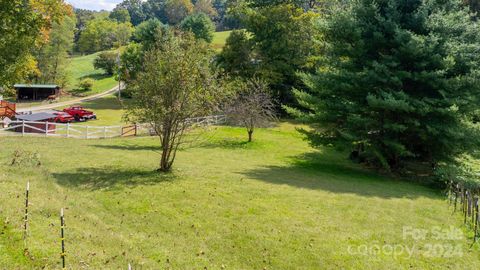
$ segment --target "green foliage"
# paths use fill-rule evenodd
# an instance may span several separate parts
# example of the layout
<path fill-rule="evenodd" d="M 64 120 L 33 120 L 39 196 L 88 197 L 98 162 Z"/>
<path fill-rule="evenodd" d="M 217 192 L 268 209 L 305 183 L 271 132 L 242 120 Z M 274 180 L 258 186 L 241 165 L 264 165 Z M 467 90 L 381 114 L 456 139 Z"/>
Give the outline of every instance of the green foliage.
<path fill-rule="evenodd" d="M 251 39 L 255 53 L 255 62 L 259 63 L 255 71 L 259 75 L 268 81 L 282 103 L 293 103 L 293 98 L 291 92 L 292 87 L 303 87 L 301 80 L 296 74 L 297 70 L 305 71 L 309 71 L 311 67 L 311 61 L 310 56 L 315 53 L 315 46 L 313 38 L 316 30 L 313 26 L 314 19 L 319 15 L 312 12 L 305 12 L 303 9 L 291 4 L 279 4 L 270 6 L 240 9 L 242 19 L 246 29 L 251 35 Z M 235 61 L 241 62 L 246 60 L 239 59 Z"/>
<path fill-rule="evenodd" d="M 235 76 L 239 76 L 247 78 L 253 76 L 254 65 L 253 61 L 254 61 L 253 49 L 254 43 L 250 39 L 247 34 L 245 30 L 233 30 L 230 34 L 222 51 L 219 55 L 217 60 L 220 65 L 226 72 Z"/>
<path fill-rule="evenodd" d="M 141 71 L 143 65 L 143 61 L 144 53 L 143 46 L 137 43 L 130 43 L 124 50 L 121 55 L 121 68 L 120 66 L 122 77 L 122 81 L 129 82 L 136 79 L 139 71 Z"/>
<path fill-rule="evenodd" d="M 86 79 L 81 80 L 78 86 L 81 90 L 86 91 L 91 91 L 94 84 L 94 81 L 92 79 L 88 78 Z"/>
<path fill-rule="evenodd" d="M 206 14 L 202 13 L 196 13 L 185 18 L 180 24 L 180 28 L 185 31 L 189 31 L 193 33 L 197 39 L 202 39 L 210 43 L 212 42 L 215 29 L 215 26 L 211 20 Z"/>
<path fill-rule="evenodd" d="M 191 35 L 174 36 L 170 31 L 167 36 L 147 53 L 144 58 L 144 68 L 137 76 L 131 85 L 133 98 L 132 102 L 128 107 L 127 119 L 133 122 L 150 123 L 161 141 L 162 153 L 160 164 L 160 170 L 165 172 L 171 170 L 179 146 L 183 141 L 186 130 L 188 128 L 187 119 L 208 115 L 214 111 L 217 99 L 221 92 L 215 73 L 211 68 L 212 58 L 211 51 L 206 43 L 196 41 Z"/>
<path fill-rule="evenodd" d="M 197 0 L 195 3 L 194 8 L 194 12 L 197 13 L 203 13 L 207 15 L 208 15 L 209 18 L 214 19 L 218 14 L 217 10 L 214 8 L 211 0 Z"/>
<path fill-rule="evenodd" d="M 95 69 L 103 69 L 106 73 L 108 75 L 113 75 L 115 71 L 117 64 L 117 59 L 119 56 L 117 52 L 111 51 L 107 51 L 99 54 L 95 59 L 93 64 Z"/>
<path fill-rule="evenodd" d="M 128 10 L 125 8 L 118 6 L 109 14 L 109 18 L 118 22 L 121 23 L 131 22 L 131 18 Z"/>
<path fill-rule="evenodd" d="M 478 0 L 464 0 L 463 2 L 469 6 L 473 13 L 474 12 L 475 12 L 477 17 L 479 16 L 478 12 L 480 12 L 480 1 Z"/>
<path fill-rule="evenodd" d="M 81 34 L 78 45 L 80 51 L 84 53 L 101 51 L 110 49 L 113 47 L 119 47 L 127 44 L 129 41 L 134 29 L 130 23 L 120 23 L 102 18 L 97 18 L 88 22 L 85 29 Z"/>
<path fill-rule="evenodd" d="M 68 60 L 69 54 L 73 49 L 74 35 L 76 22 L 75 17 L 65 16 L 62 21 L 53 23 L 48 43 L 44 44 L 35 54 L 40 74 L 35 80 L 38 83 L 44 83 L 49 84 L 53 83 L 59 85 L 63 88 L 66 86 L 68 78 L 68 64 L 71 62 Z"/>
<path fill-rule="evenodd" d="M 473 22 L 466 9 L 457 1 L 407 1 L 389 0 L 375 3 L 369 0 L 355 2 L 349 7 L 336 10 L 329 18 L 322 19 L 319 24 L 322 34 L 324 56 L 320 62 L 320 67 L 315 75 L 303 75 L 305 84 L 309 86 L 309 91 L 295 91 L 296 96 L 305 111 L 289 108 L 290 113 L 315 124 L 316 129 L 305 132 L 313 144 L 332 145 L 354 150 L 354 154 L 373 164 L 391 169 L 398 169 L 405 160 L 425 161 L 434 164 L 443 161 L 450 161 L 462 153 L 473 151 L 479 144 L 479 131 L 477 126 L 469 121 L 469 117 L 478 107 L 480 55 L 480 30 L 478 24 Z"/>
<path fill-rule="evenodd" d="M 143 9 L 148 19 L 156 19 L 160 20 L 163 24 L 168 24 L 168 19 L 166 13 L 166 0 L 147 0 L 147 1 L 143 3 Z"/>
<path fill-rule="evenodd" d="M 165 4 L 165 8 L 166 16 L 168 20 L 168 23 L 172 25 L 176 25 L 180 23 L 183 19 L 192 14 L 193 10 L 193 5 L 191 1 L 189 0 L 167 0 Z"/>
<path fill-rule="evenodd" d="M 22 81 L 28 76 L 36 73 L 35 62 L 31 53 L 34 48 L 48 40 L 48 32 L 51 28 L 52 22 L 58 20 L 71 10 L 61 1 L 31 0 L 32 1 L 14 0 L 1 0 L 0 6 L 0 87 L 6 88 L 10 87 L 15 83 Z"/>
<path fill-rule="evenodd" d="M 124 0 L 124 1 L 120 3 L 117 7 L 118 8 L 122 8 L 127 10 L 131 19 L 131 23 L 135 26 L 146 20 L 146 15 L 144 11 L 143 5 L 143 1 L 141 0 Z"/>
<path fill-rule="evenodd" d="M 150 19 L 144 22 L 143 22 L 136 27 L 134 33 L 133 38 L 136 42 L 144 45 L 147 49 L 153 46 L 157 42 L 156 38 L 163 33 L 167 31 L 168 27 L 161 22 L 157 19 Z"/>

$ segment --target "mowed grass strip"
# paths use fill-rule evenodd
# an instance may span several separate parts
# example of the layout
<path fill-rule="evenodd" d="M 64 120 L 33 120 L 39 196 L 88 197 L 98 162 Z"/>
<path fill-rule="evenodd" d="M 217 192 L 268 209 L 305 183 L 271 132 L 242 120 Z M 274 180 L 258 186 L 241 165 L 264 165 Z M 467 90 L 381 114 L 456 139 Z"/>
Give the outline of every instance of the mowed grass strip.
<path fill-rule="evenodd" d="M 424 269 L 478 269 L 480 265 L 478 246 L 471 247 L 471 239 L 456 241 L 441 241 L 430 238 L 419 241 L 403 237 L 403 227 L 430 229 L 436 226 L 445 229 L 452 227 L 462 229 L 462 219 L 452 213 L 440 192 L 418 185 L 375 175 L 346 160 L 344 154 L 327 149 L 314 150 L 298 134 L 293 124 L 283 123 L 274 128 L 257 130 L 253 144 L 245 143 L 246 133 L 243 128 L 213 127 L 189 148 L 180 150 L 173 174 L 162 175 L 155 172 L 159 158 L 158 138 L 141 138 L 102 140 L 85 140 L 38 138 L 3 138 L 0 154 L 0 221 L 8 220 L 0 233 L 0 269 L 56 268 L 60 263 L 59 210 L 65 206 L 67 263 L 72 269 L 121 269 L 131 263 L 134 268 L 153 269 Z M 383 254 L 367 256 L 349 253 L 361 245 L 399 245 L 417 248 L 411 258 L 405 253 L 396 256 Z M 21 225 L 23 216 L 23 193 L 26 181 L 31 181 L 30 234 L 28 244 L 30 259 L 24 257 Z M 460 245 L 463 255 L 450 258 L 426 257 L 426 246 L 430 243 Z M 12 154 L 17 148 L 38 152 L 42 165 L 37 168 L 30 165 L 10 166 Z"/>

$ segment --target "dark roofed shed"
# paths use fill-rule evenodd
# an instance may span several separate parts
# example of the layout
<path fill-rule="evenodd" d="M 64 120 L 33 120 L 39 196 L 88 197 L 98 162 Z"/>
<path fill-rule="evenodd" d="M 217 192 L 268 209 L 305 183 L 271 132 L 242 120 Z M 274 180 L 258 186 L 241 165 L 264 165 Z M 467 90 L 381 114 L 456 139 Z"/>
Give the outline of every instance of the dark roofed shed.
<path fill-rule="evenodd" d="M 17 95 L 17 100 L 21 101 L 24 100 L 43 100 L 47 99 L 51 96 L 59 97 L 60 93 L 60 88 L 58 85 L 36 84 L 15 84 L 14 87 L 16 91 Z"/>

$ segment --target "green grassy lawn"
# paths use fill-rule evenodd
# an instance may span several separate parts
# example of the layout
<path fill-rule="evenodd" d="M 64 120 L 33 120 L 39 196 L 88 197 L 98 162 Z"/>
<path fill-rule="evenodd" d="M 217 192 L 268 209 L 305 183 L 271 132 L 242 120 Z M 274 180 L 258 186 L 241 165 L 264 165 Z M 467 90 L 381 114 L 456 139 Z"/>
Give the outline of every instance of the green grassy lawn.
<path fill-rule="evenodd" d="M 213 48 L 217 51 L 221 51 L 224 46 L 225 46 L 226 40 L 230 34 L 232 32 L 230 31 L 224 31 L 220 32 L 216 32 L 214 35 L 214 37 L 212 43 Z"/>
<path fill-rule="evenodd" d="M 463 228 L 461 217 L 452 213 L 440 192 L 418 185 L 375 175 L 346 160 L 344 155 L 325 148 L 314 151 L 297 133 L 293 124 L 281 123 L 276 128 L 258 130 L 253 144 L 245 144 L 246 134 L 242 128 L 213 127 L 189 148 L 180 150 L 173 174 L 163 176 L 155 172 L 159 158 L 158 138 L 138 138 L 103 140 L 84 140 L 41 138 L 17 138 L 3 137 L 0 153 L 0 239 L 0 269 L 59 268 L 59 209 L 65 206 L 67 263 L 70 269 L 125 269 L 130 262 L 134 269 L 451 269 L 480 269 L 480 253 L 476 245 L 471 247 L 471 238 L 456 241 L 436 240 L 430 236 L 423 240 L 403 239 L 402 229 L 406 226 L 422 229 L 441 228 Z M 402 245 L 416 248 L 411 258 L 404 254 L 397 256 L 385 254 L 365 256 L 349 253 L 362 245 Z M 29 251 L 25 257 L 21 229 L 24 207 L 23 194 L 26 181 L 31 183 Z M 464 255 L 451 258 L 427 257 L 429 243 L 458 244 Z M 21 166 L 9 166 L 16 148 L 39 152 L 42 166 L 35 167 L 27 161 Z"/>
<path fill-rule="evenodd" d="M 69 70 L 70 71 L 70 75 L 68 83 L 67 91 L 77 96 L 86 96 L 103 92 L 108 90 L 116 86 L 117 82 L 114 77 L 110 76 L 104 74 L 103 70 L 95 70 L 93 66 L 93 62 L 95 58 L 99 53 L 82 56 L 77 56 L 72 58 Z M 94 85 L 92 91 L 84 91 L 78 90 L 78 84 L 81 80 L 87 78 L 95 80 Z"/>
<path fill-rule="evenodd" d="M 122 119 L 124 113 L 123 106 L 130 100 L 124 99 L 121 103 L 118 99 L 116 95 L 110 95 L 103 98 L 82 103 L 83 104 L 79 104 L 85 108 L 85 109 L 93 111 L 97 116 L 97 120 L 92 120 L 85 122 L 78 122 L 73 124 L 76 124 L 94 126 L 113 126 L 124 125 L 125 123 Z M 62 110 L 66 107 L 60 107 L 56 109 Z"/>

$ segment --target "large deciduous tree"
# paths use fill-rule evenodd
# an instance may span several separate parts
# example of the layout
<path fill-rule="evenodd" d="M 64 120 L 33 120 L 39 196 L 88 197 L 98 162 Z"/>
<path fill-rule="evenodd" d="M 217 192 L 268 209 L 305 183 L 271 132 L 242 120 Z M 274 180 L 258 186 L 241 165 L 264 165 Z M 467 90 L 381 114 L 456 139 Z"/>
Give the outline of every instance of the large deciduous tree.
<path fill-rule="evenodd" d="M 337 10 L 328 18 L 322 19 L 318 24 L 321 29 L 324 53 L 316 74 L 303 76 L 305 84 L 309 86 L 309 91 L 296 91 L 296 97 L 305 110 L 301 111 L 290 108 L 290 112 L 313 123 L 314 129 L 305 132 L 313 144 L 342 146 L 352 150 L 354 155 L 373 164 L 390 169 L 398 169 L 407 160 L 424 161 L 434 166 L 439 162 L 453 159 L 460 154 L 477 148 L 480 134 L 469 118 L 478 109 L 480 88 L 478 82 L 480 74 L 480 28 L 461 1 L 454 0 L 438 1 L 384 0 L 380 1 L 358 0 L 351 5 Z"/>
<path fill-rule="evenodd" d="M 103 50 L 107 50 L 113 47 L 119 47 L 127 44 L 134 30 L 131 23 L 118 23 L 118 22 L 103 18 L 97 18 L 88 22 L 84 31 L 81 33 L 78 45 L 79 51 L 85 53 L 91 53 Z"/>
<path fill-rule="evenodd" d="M 118 9 L 122 8 L 127 9 L 131 20 L 132 25 L 137 25 L 146 20 L 147 17 L 145 13 L 144 7 L 145 3 L 141 0 L 125 0 L 115 7 Z"/>
<path fill-rule="evenodd" d="M 49 39 L 45 44 L 43 44 L 35 54 L 35 57 L 38 63 L 38 68 L 40 72 L 39 76 L 35 78 L 37 82 L 44 83 L 54 83 L 64 87 L 67 82 L 68 73 L 69 53 L 71 53 L 73 49 L 76 20 L 71 9 L 68 16 L 67 14 L 61 21 L 53 23 Z"/>
<path fill-rule="evenodd" d="M 279 3 L 275 2 L 268 5 L 260 1 L 250 1 L 248 6 L 238 5 L 236 12 L 237 16 L 241 19 L 246 29 L 250 34 L 250 41 L 255 52 L 256 74 L 267 80 L 282 103 L 293 103 L 293 98 L 291 92 L 293 87 L 302 87 L 302 82 L 295 72 L 299 70 L 306 71 L 310 69 L 311 65 L 310 57 L 315 50 L 313 38 L 315 31 L 313 23 L 318 14 L 310 11 L 306 11 L 301 7 L 291 3 Z M 244 59 L 228 59 L 229 62 L 238 62 L 245 61 Z M 241 56 L 233 54 L 229 56 Z"/>
<path fill-rule="evenodd" d="M 189 0 L 167 0 L 165 4 L 165 8 L 166 16 L 168 20 L 168 23 L 174 25 L 179 24 L 182 20 L 188 16 L 193 13 L 193 5 L 191 1 Z"/>
<path fill-rule="evenodd" d="M 32 0 L 28 1 L 20 0 L 0 0 L 0 88 L 5 87 L 10 87 L 14 83 L 22 80 L 34 70 L 36 63 L 32 55 L 33 50 L 43 43 L 47 42 L 52 23 L 59 21 L 66 11 L 66 4 L 61 0 Z"/>
<path fill-rule="evenodd" d="M 145 54 L 143 70 L 137 76 L 131 85 L 133 98 L 131 104 L 128 108 L 127 119 L 144 123 L 149 123 L 160 139 L 162 152 L 159 171 L 166 172 L 171 170 L 178 149 L 184 140 L 185 135 L 190 125 L 188 118 L 209 115 L 216 107 L 217 96 L 222 92 L 218 87 L 217 77 L 212 67 L 212 53 L 205 42 L 199 42 L 190 35 L 173 36 L 170 32 L 169 37 L 159 38 L 160 42 L 153 48 Z"/>

